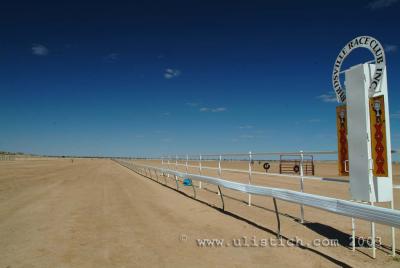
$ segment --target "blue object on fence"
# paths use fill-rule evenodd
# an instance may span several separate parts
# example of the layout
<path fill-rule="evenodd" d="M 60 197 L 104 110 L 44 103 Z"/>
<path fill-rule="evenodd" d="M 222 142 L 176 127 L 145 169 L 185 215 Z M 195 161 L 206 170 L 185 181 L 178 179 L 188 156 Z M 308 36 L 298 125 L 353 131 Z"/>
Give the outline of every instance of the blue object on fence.
<path fill-rule="evenodd" d="M 188 178 L 185 178 L 183 181 L 183 185 L 186 186 L 192 186 L 192 180 Z"/>

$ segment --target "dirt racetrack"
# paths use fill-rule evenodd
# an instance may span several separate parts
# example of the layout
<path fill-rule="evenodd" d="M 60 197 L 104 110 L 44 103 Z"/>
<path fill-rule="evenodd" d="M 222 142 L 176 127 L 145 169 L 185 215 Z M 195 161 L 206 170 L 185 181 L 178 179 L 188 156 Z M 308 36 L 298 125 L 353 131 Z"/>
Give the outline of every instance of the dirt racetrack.
<path fill-rule="evenodd" d="M 248 207 L 239 197 L 245 200 L 244 194 L 227 192 L 232 198 L 226 198 L 227 213 L 220 211 L 220 198 L 213 191 L 199 190 L 197 198 L 201 201 L 191 199 L 192 193 L 190 187 L 183 188 L 184 195 L 173 189 L 174 182 L 167 182 L 167 187 L 141 176 L 111 160 L 85 159 L 36 159 L 33 160 L 0 161 L 0 267 L 145 267 L 160 266 L 165 267 L 200 266 L 212 267 L 223 266 L 246 267 L 250 266 L 301 267 L 361 266 L 398 267 L 400 263 L 387 256 L 390 250 L 378 249 L 376 261 L 368 256 L 370 249 L 359 248 L 353 253 L 343 239 L 349 232 L 349 219 L 307 208 L 306 215 L 311 221 L 304 225 L 299 224 L 293 216 L 298 216 L 298 206 L 278 201 L 278 205 L 282 211 L 282 234 L 286 240 L 298 237 L 307 241 L 339 236 L 341 245 L 335 247 L 299 246 L 280 245 L 263 247 L 244 246 L 200 247 L 196 239 L 223 239 L 227 242 L 244 237 L 258 239 L 275 239 L 276 220 L 270 198 L 255 199 L 256 206 Z M 360 223 L 360 235 L 367 235 L 368 225 Z M 384 243 L 388 244 L 388 226 L 385 232 L 376 232 L 386 239 Z M 335 228 L 329 229 L 327 222 L 331 221 Z"/>

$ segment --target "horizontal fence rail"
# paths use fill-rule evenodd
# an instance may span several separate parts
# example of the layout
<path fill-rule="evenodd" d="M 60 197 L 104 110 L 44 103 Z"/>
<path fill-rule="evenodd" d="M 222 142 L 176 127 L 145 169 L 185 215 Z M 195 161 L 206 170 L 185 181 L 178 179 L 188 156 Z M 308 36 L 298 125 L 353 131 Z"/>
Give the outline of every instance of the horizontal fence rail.
<path fill-rule="evenodd" d="M 284 189 L 261 186 L 236 182 L 214 177 L 187 173 L 178 171 L 130 162 L 119 159 L 115 159 L 116 162 L 134 171 L 151 171 L 178 177 L 185 178 L 224 187 L 224 188 L 251 194 L 270 197 L 298 204 L 316 208 L 337 214 L 345 216 L 382 224 L 398 228 L 400 228 L 400 211 L 381 207 L 334 198 L 300 192 Z"/>
<path fill-rule="evenodd" d="M 256 171 L 252 171 L 252 174 L 263 175 L 273 177 L 280 177 L 291 178 L 296 179 L 301 178 L 309 180 L 325 181 L 334 182 L 345 183 L 349 183 L 349 180 L 337 178 L 330 178 L 315 176 L 304 176 L 292 174 L 284 174 L 269 172 L 270 173 Z M 231 172 L 240 173 L 248 173 L 248 170 L 241 169 L 237 169 L 223 168 L 219 169 L 218 167 L 214 167 L 204 166 L 203 164 L 202 169 L 205 170 L 218 170 Z M 170 164 L 175 166 L 179 166 L 193 168 L 199 169 L 199 166 L 182 164 L 180 163 L 176 164 L 171 162 Z M 203 160 L 203 162 L 206 162 L 207 160 Z M 208 160 L 210 161 L 215 161 L 213 160 Z M 167 165 L 166 162 L 165 165 Z"/>

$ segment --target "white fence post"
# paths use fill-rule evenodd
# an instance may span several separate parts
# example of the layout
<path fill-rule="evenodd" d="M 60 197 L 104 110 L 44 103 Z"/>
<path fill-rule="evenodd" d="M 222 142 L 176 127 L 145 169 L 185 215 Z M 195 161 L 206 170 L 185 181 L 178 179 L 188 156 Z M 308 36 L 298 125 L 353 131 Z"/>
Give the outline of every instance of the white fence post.
<path fill-rule="evenodd" d="M 393 227 L 391 227 L 391 231 L 392 247 L 392 256 L 395 257 L 396 255 L 396 250 L 395 233 L 395 228 Z M 394 211 L 394 201 L 393 199 L 391 202 L 391 207 Z M 393 194 L 393 198 L 394 200 L 394 195 Z"/>
<path fill-rule="evenodd" d="M 393 227 L 391 227 L 391 231 L 392 247 L 392 256 L 395 257 L 396 255 L 396 250 L 395 233 L 395 228 Z M 394 211 L 395 208 L 394 207 L 394 192 L 392 192 L 393 198 L 392 196 L 391 207 Z M 400 164 L 400 156 L 399 158 L 398 163 Z M 398 150 L 399 154 L 399 157 L 400 155 L 400 150 Z"/>
<path fill-rule="evenodd" d="M 186 157 L 186 161 L 185 166 L 186 170 L 186 174 L 188 174 L 188 159 L 189 157 L 187 153 Z"/>
<path fill-rule="evenodd" d="M 168 156 L 167 164 L 168 168 L 169 170 L 170 168 L 170 158 L 172 157 Z M 167 176 L 167 178 L 170 178 L 170 175 L 168 171 Z"/>
<path fill-rule="evenodd" d="M 356 243 L 355 238 L 356 240 L 355 235 L 355 219 L 353 218 L 351 218 L 352 226 L 352 251 L 356 251 L 355 250 Z"/>
<path fill-rule="evenodd" d="M 304 173 L 303 166 L 304 156 L 303 151 L 300 151 L 301 157 L 300 167 L 301 185 L 301 192 L 304 192 Z M 304 207 L 301 203 L 300 209 L 301 207 L 301 223 L 304 223 Z"/>
<path fill-rule="evenodd" d="M 219 155 L 218 170 L 218 175 L 220 178 L 222 174 L 221 165 L 222 155 Z"/>
<path fill-rule="evenodd" d="M 202 175 L 202 156 L 200 153 L 199 158 L 199 174 Z M 199 189 L 203 188 L 202 187 L 202 183 L 203 182 L 199 181 Z"/>
<path fill-rule="evenodd" d="M 222 155 L 219 155 L 218 168 L 218 177 L 221 178 L 222 171 L 221 169 L 221 165 Z M 220 191 L 218 189 L 218 195 L 221 195 Z"/>
<path fill-rule="evenodd" d="M 249 176 L 248 180 L 248 184 L 251 184 L 252 180 L 252 155 L 251 151 L 249 151 L 249 155 L 248 172 L 248 176 Z M 251 194 L 248 194 L 248 206 L 251 206 Z"/>
<path fill-rule="evenodd" d="M 371 244 L 372 248 L 372 256 L 375 260 L 376 256 L 376 244 L 375 246 L 376 235 L 375 222 L 371 222 L 371 240 L 372 246 Z M 371 202 L 371 206 L 374 206 L 374 202 Z"/>

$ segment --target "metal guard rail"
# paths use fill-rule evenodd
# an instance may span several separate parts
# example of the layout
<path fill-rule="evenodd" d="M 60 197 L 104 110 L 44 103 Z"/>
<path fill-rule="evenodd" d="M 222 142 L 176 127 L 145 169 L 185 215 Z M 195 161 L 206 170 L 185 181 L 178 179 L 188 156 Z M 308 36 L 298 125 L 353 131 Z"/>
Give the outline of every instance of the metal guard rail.
<path fill-rule="evenodd" d="M 162 168 L 122 161 L 117 159 L 116 161 L 127 168 L 146 169 L 157 171 L 164 174 L 168 174 L 182 178 L 188 178 L 190 179 L 204 182 L 229 189 L 251 194 L 275 198 L 289 202 L 300 204 L 320 209 L 344 216 L 365 220 L 370 222 L 374 222 L 394 227 L 400 228 L 400 211 L 387 208 L 385 208 L 339 199 L 317 195 L 299 192 L 291 190 L 254 185 L 230 181 L 218 178 L 208 176 L 193 174 Z"/>

